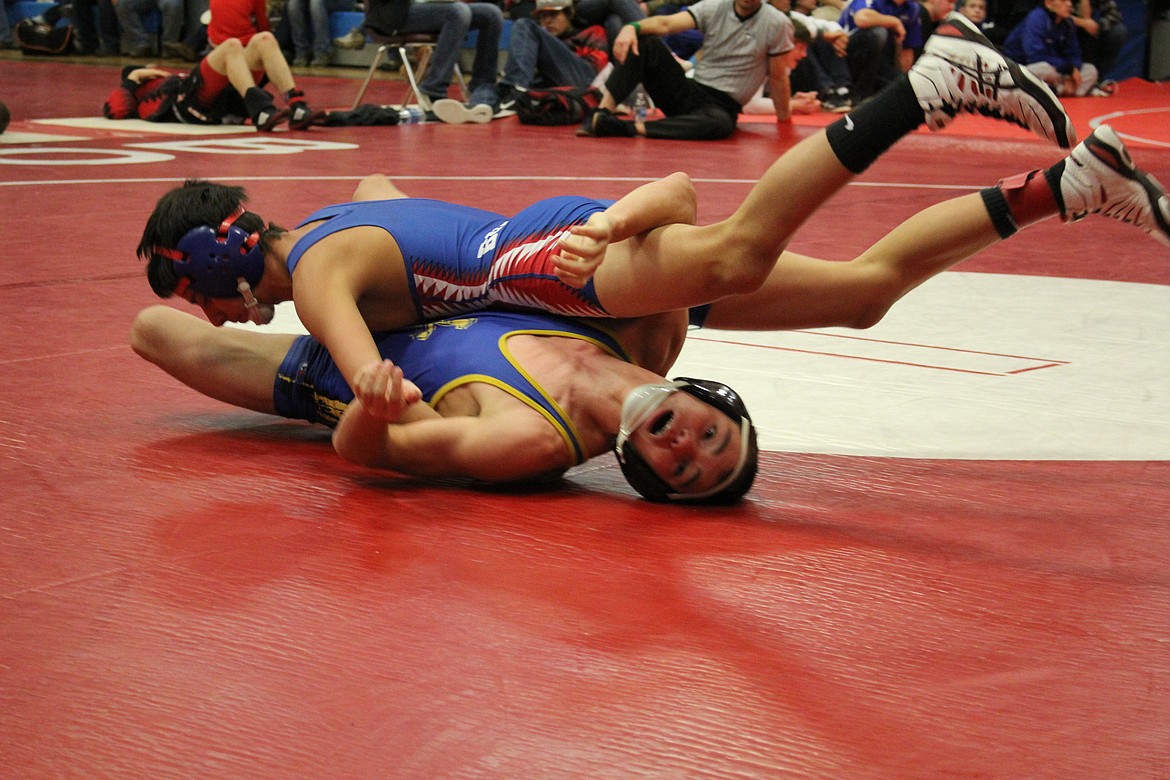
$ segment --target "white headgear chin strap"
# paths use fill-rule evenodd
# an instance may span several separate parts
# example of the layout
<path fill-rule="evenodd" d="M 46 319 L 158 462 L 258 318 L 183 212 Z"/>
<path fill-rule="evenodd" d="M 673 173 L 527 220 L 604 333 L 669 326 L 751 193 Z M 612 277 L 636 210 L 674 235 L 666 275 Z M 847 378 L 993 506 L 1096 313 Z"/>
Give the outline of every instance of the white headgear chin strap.
<path fill-rule="evenodd" d="M 243 298 L 250 322 L 259 325 L 264 325 L 271 322 L 275 312 L 274 307 L 266 304 L 260 304 L 254 295 L 247 280 L 240 276 L 237 280 L 237 288 Z"/>

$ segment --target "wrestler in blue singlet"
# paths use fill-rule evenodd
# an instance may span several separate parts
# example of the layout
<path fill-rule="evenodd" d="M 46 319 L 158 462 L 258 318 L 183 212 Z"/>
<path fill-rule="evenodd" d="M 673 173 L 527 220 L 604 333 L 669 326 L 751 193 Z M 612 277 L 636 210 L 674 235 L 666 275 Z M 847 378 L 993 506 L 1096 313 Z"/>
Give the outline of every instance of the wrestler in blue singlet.
<path fill-rule="evenodd" d="M 582 290 L 565 285 L 555 276 L 550 256 L 570 226 L 586 222 L 589 216 L 608 207 L 612 202 L 565 195 L 540 201 L 509 219 L 495 213 L 435 200 L 413 198 L 345 203 L 326 207 L 307 217 L 299 226 L 325 219 L 295 244 L 286 264 L 292 274 L 305 251 L 326 236 L 348 228 L 363 226 L 381 227 L 393 237 L 402 252 L 410 278 L 416 316 L 421 321 L 482 309 L 493 302 L 570 316 L 608 317 L 595 294 L 592 280 Z"/>
<path fill-rule="evenodd" d="M 450 318 L 396 331 L 374 334 L 381 355 L 393 361 L 420 388 L 424 401 L 434 407 L 448 391 L 468 383 L 483 382 L 501 388 L 541 414 L 561 433 L 577 464 L 586 458 L 574 425 L 551 397 L 521 371 L 505 343 L 510 335 L 529 334 L 567 337 L 590 341 L 617 358 L 629 361 L 628 355 L 612 335 L 582 323 L 538 314 L 488 311 L 461 318 Z M 283 360 L 274 385 L 274 401 L 278 415 L 334 426 L 354 395 L 324 347 L 309 336 L 298 337 Z"/>

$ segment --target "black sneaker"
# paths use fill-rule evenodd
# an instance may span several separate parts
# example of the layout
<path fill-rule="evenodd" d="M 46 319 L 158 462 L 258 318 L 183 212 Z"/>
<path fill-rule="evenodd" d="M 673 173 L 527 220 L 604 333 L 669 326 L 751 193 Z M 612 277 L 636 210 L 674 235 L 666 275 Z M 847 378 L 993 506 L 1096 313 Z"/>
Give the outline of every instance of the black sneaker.
<path fill-rule="evenodd" d="M 321 124 L 325 116 L 325 112 L 312 110 L 303 102 L 297 102 L 290 106 L 291 114 L 289 120 L 289 126 L 291 130 L 304 130 L 316 124 Z"/>
<path fill-rule="evenodd" d="M 852 109 L 852 102 L 848 94 L 833 93 L 825 96 L 821 100 L 822 110 L 830 113 L 839 114 L 849 113 Z"/>
<path fill-rule="evenodd" d="M 500 94 L 499 99 L 499 111 L 505 111 L 514 110 L 518 92 L 526 91 L 513 85 L 506 84 L 502 84 L 499 89 Z"/>
<path fill-rule="evenodd" d="M 586 116 L 581 126 L 576 133 L 579 137 L 634 137 L 636 133 L 634 122 L 620 119 L 607 109 L 598 108 Z"/>

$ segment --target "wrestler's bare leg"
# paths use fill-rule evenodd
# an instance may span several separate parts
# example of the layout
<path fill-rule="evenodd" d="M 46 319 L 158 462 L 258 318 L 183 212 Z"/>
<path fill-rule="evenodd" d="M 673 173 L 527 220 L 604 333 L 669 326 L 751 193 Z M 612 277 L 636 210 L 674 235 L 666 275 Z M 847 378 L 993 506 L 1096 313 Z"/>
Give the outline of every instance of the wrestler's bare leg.
<path fill-rule="evenodd" d="M 396 199 L 408 198 L 409 196 L 397 187 L 387 176 L 380 174 L 373 174 L 362 179 L 352 196 L 352 201 L 362 201 Z"/>
<path fill-rule="evenodd" d="M 765 283 L 751 294 L 728 297 L 713 304 L 705 324 L 716 328 L 772 330 L 838 326 L 864 328 L 876 324 L 896 301 L 925 281 L 1000 240 L 979 194 L 971 194 L 931 206 L 904 222 L 851 262 L 827 261 L 784 251 Z"/>
<path fill-rule="evenodd" d="M 240 407 L 274 415 L 273 391 L 277 371 L 296 337 L 290 334 L 261 333 L 237 328 L 217 327 L 200 318 L 167 306 L 157 305 L 140 312 L 131 327 L 130 343 L 135 352 L 191 388 L 209 397 Z"/>

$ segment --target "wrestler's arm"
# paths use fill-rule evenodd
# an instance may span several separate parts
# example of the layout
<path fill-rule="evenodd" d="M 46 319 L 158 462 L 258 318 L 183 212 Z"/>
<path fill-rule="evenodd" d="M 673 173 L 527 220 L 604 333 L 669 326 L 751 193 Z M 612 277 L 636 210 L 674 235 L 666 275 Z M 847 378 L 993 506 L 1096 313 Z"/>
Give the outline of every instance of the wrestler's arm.
<path fill-rule="evenodd" d="M 681 171 L 638 187 L 602 212 L 595 213 L 583 224 L 572 226 L 568 234 L 559 241 L 560 253 L 553 257 L 558 276 L 568 284 L 581 287 L 589 280 L 603 260 L 608 246 L 668 224 L 695 224 L 697 210 L 697 196 L 689 176 Z"/>
<path fill-rule="evenodd" d="M 334 449 L 346 459 L 365 466 L 386 469 L 419 476 L 466 477 L 492 483 L 531 480 L 569 467 L 568 456 L 563 442 L 552 427 L 533 410 L 523 409 L 514 414 L 487 416 L 459 416 L 389 424 L 366 411 L 360 400 L 356 400 L 347 407 L 333 436 Z"/>
<path fill-rule="evenodd" d="M 369 328 L 360 311 L 357 303 L 369 283 L 371 272 L 366 267 L 369 261 L 359 256 L 348 258 L 343 263 L 325 247 L 318 245 L 305 254 L 294 273 L 294 302 L 299 319 L 312 336 L 325 346 L 348 384 L 353 387 L 355 374 L 364 366 L 380 361 L 381 357 Z"/>

